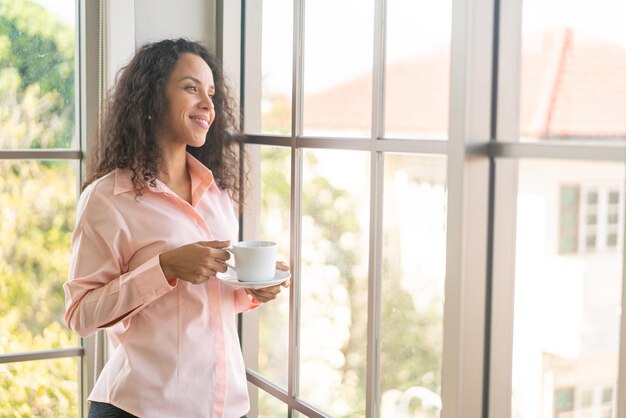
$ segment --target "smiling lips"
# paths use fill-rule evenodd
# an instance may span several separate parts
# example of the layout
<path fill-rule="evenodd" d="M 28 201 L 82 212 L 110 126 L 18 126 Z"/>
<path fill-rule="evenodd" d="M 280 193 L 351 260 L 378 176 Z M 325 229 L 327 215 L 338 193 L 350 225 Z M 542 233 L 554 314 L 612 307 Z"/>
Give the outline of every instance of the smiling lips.
<path fill-rule="evenodd" d="M 190 116 L 190 119 L 192 119 L 196 125 L 200 126 L 204 129 L 208 129 L 209 127 L 209 121 L 208 117 L 202 116 Z"/>

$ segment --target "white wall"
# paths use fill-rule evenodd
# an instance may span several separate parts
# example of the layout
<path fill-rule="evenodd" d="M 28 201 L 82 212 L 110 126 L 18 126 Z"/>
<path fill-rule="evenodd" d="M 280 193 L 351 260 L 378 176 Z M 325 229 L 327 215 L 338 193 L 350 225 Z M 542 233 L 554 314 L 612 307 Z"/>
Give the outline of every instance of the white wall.
<path fill-rule="evenodd" d="M 215 52 L 215 2 L 211 0 L 134 0 L 135 26 L 135 43 L 138 48 L 145 43 L 167 38 L 185 37 L 202 43 Z"/>
<path fill-rule="evenodd" d="M 105 67 L 107 84 L 107 88 L 112 87 L 116 73 L 130 60 L 136 50 L 145 43 L 157 41 L 162 39 L 183 37 L 200 42 L 214 52 L 216 51 L 216 13 L 214 0 L 107 0 L 106 5 L 105 16 L 106 62 Z"/>

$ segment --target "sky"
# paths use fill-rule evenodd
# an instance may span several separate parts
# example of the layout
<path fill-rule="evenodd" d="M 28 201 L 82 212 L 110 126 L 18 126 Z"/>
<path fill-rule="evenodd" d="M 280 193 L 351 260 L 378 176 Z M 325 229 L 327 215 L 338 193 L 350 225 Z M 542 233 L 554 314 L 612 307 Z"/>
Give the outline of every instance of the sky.
<path fill-rule="evenodd" d="M 75 18 L 75 0 L 36 0 L 34 1 L 50 11 L 56 16 L 65 22 L 74 24 Z"/>

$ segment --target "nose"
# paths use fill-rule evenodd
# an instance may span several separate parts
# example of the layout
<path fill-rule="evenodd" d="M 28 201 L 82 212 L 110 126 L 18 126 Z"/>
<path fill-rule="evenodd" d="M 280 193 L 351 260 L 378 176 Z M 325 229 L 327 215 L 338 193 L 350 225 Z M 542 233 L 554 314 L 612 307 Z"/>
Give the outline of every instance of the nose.
<path fill-rule="evenodd" d="M 203 109 L 209 110 L 213 110 L 214 106 L 212 98 L 206 93 L 203 93 L 201 99 L 199 103 L 199 107 Z"/>

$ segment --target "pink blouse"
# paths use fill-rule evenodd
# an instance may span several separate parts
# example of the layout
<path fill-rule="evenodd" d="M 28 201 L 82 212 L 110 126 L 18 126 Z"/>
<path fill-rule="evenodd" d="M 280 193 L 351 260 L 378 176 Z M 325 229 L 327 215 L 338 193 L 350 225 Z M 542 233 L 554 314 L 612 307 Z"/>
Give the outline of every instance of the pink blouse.
<path fill-rule="evenodd" d="M 168 282 L 159 264 L 159 254 L 186 244 L 200 241 L 236 239 L 238 224 L 228 194 L 217 187 L 209 170 L 188 153 L 187 162 L 192 182 L 192 204 L 187 203 L 159 181 L 136 198 L 132 184 L 130 171 L 118 169 L 90 184 L 81 195 L 77 207 L 77 220 L 72 245 L 71 271 L 65 286 L 67 325 L 79 335 L 87 336 L 132 311 L 127 317 L 105 329 L 114 348 L 90 396 L 89 401 L 108 402 L 134 415 L 151 418 L 170 417 L 242 417 L 249 409 L 245 371 L 236 328 L 236 314 L 260 305 L 243 290 L 230 287 L 215 279 L 196 285 L 178 279 Z"/>

